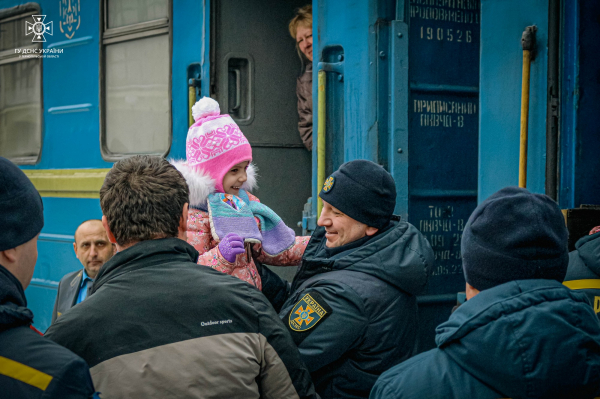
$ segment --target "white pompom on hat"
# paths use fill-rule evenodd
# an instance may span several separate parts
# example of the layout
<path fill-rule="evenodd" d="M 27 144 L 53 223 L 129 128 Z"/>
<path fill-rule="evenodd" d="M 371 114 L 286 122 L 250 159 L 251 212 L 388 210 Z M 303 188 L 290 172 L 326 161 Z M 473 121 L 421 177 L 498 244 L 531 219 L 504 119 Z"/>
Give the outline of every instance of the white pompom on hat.
<path fill-rule="evenodd" d="M 220 115 L 220 105 L 213 99 L 209 97 L 204 97 L 192 107 L 192 113 L 196 122 L 189 129 L 186 141 L 186 156 L 187 164 L 195 169 L 201 169 L 208 173 L 215 182 L 216 192 L 225 192 L 222 184 L 224 175 L 235 165 L 242 162 L 252 160 L 252 150 L 250 144 L 233 119 L 228 114 Z"/>
<path fill-rule="evenodd" d="M 209 97 L 204 97 L 197 102 L 196 102 L 192 108 L 192 114 L 195 121 L 204 118 L 211 116 L 216 116 L 220 115 L 220 108 L 218 102 L 213 99 Z"/>

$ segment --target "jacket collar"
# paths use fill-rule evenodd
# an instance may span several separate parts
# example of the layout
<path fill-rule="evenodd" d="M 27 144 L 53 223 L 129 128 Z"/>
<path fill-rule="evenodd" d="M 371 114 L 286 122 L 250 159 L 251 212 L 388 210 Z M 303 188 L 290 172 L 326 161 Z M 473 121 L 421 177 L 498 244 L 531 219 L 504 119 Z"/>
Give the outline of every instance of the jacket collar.
<path fill-rule="evenodd" d="M 354 252 L 358 249 L 367 245 L 372 241 L 376 241 L 382 237 L 390 230 L 398 226 L 396 222 L 400 221 L 400 217 L 393 215 L 388 225 L 381 229 L 373 236 L 365 236 L 360 239 L 342 246 L 333 248 L 326 248 L 325 228 L 320 226 L 314 232 L 304 253 L 303 260 L 311 263 L 315 262 L 320 263 L 320 262 L 329 263 L 334 260 L 342 258 Z"/>
<path fill-rule="evenodd" d="M 101 268 L 94 282 L 91 293 L 97 291 L 103 284 L 116 277 L 122 274 L 143 268 L 148 266 L 152 266 L 163 263 L 182 262 L 190 262 L 197 263 L 199 252 L 186 242 L 178 238 L 170 237 L 166 238 L 142 241 L 116 254 L 107 262 Z"/>
<path fill-rule="evenodd" d="M 26 307 L 27 303 L 23 288 L 20 282 L 7 269 L 0 265 L 0 332 L 20 325 L 30 325 L 33 319 L 33 313 Z"/>
<path fill-rule="evenodd" d="M 372 237 L 364 237 L 356 241 L 347 244 L 343 246 L 329 249 L 325 244 L 326 243 L 325 228 L 320 226 L 316 229 L 311 237 L 303 256 L 301 268 L 294 279 L 292 286 L 292 291 L 296 290 L 300 286 L 311 277 L 319 274 L 348 268 L 353 262 L 344 262 L 349 256 L 385 236 L 391 230 L 397 227 L 397 223 L 401 218 L 394 215 L 387 226 Z M 365 257 L 366 255 L 356 257 L 358 258 Z"/>

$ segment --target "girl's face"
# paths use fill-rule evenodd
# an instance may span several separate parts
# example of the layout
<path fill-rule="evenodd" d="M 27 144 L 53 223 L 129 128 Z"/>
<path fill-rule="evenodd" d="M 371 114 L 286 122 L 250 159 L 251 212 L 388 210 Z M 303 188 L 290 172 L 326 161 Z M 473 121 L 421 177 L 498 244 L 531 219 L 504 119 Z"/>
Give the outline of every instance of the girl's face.
<path fill-rule="evenodd" d="M 223 188 L 225 193 L 235 195 L 237 196 L 241 187 L 243 183 L 247 181 L 247 173 L 246 171 L 249 165 L 249 161 L 244 161 L 233 166 L 225 175 L 223 179 Z"/>

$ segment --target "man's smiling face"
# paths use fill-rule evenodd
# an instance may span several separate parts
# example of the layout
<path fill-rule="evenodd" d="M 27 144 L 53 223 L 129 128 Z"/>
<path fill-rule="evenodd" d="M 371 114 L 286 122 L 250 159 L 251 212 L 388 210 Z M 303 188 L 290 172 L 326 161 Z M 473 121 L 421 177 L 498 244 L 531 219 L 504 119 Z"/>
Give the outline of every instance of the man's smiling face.
<path fill-rule="evenodd" d="M 326 247 L 330 248 L 339 247 L 348 244 L 366 236 L 372 236 L 379 230 L 375 228 L 357 221 L 346 215 L 325 201 L 323 201 L 323 208 L 317 224 L 326 228 Z"/>

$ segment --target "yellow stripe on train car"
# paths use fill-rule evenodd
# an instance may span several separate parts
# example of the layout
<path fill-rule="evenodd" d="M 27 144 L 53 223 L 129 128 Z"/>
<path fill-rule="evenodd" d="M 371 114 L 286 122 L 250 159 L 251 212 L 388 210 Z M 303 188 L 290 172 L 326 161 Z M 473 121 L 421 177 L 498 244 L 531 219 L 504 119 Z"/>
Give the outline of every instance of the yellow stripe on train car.
<path fill-rule="evenodd" d="M 32 182 L 42 197 L 90 198 L 99 199 L 99 192 L 107 173 L 111 169 L 28 169 L 22 170 Z"/>
<path fill-rule="evenodd" d="M 44 392 L 54 377 L 37 370 L 31 367 L 7 358 L 0 356 L 0 375 L 4 375 L 27 384 L 36 387 Z"/>

